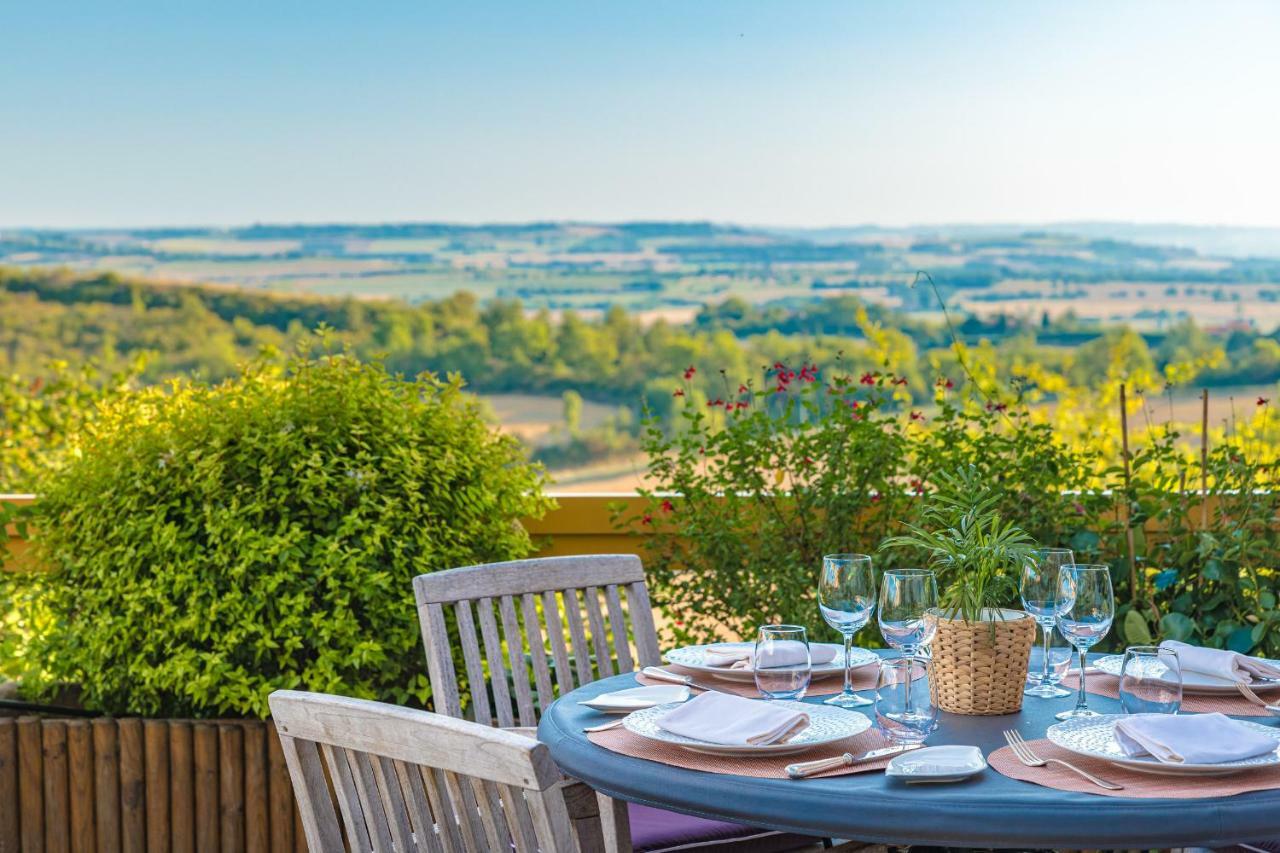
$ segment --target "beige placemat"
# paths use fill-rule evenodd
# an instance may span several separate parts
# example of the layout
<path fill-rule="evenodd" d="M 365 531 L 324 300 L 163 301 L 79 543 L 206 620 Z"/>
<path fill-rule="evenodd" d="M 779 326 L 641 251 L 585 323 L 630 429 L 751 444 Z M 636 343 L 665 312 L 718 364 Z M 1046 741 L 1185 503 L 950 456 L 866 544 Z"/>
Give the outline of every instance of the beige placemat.
<path fill-rule="evenodd" d="M 1009 747 L 999 749 L 989 755 L 987 760 L 991 767 L 1007 777 L 1037 784 L 1051 789 L 1122 798 L 1165 798 L 1188 799 L 1221 797 L 1256 791 L 1280 788 L 1280 766 L 1260 768 L 1223 777 L 1183 777 L 1161 776 L 1130 770 L 1103 760 L 1076 755 L 1043 739 L 1030 741 L 1030 746 L 1039 757 L 1065 760 L 1105 780 L 1124 786 L 1121 791 L 1112 791 L 1096 786 L 1069 770 L 1057 766 L 1031 767 L 1022 764 L 1014 755 Z"/>
<path fill-rule="evenodd" d="M 691 676 L 711 684 L 723 691 L 750 698 L 759 698 L 760 694 L 753 681 L 740 682 L 714 677 L 676 665 L 665 665 L 662 669 L 678 674 Z M 825 696 L 839 694 L 843 689 L 843 674 L 836 674 L 835 676 L 812 680 L 805 696 Z M 855 691 L 870 690 L 875 688 L 878 675 L 878 667 L 874 665 L 866 665 L 852 671 L 852 686 Z M 643 685 L 660 685 L 668 683 L 647 678 L 637 671 L 636 676 L 638 682 Z"/>
<path fill-rule="evenodd" d="M 838 756 L 846 752 L 857 755 L 893 744 L 874 727 L 854 737 L 815 747 L 805 752 L 786 756 L 754 758 L 704 755 L 636 735 L 622 728 L 587 734 L 592 743 L 617 753 L 682 768 L 714 773 L 766 778 L 788 779 L 785 769 L 789 764 Z M 810 778 L 846 775 L 883 769 L 894 756 L 886 757 L 826 772 Z"/>
<path fill-rule="evenodd" d="M 1183 712 L 1200 713 L 1218 712 L 1229 715 L 1244 716 L 1270 716 L 1266 710 L 1254 704 L 1240 695 L 1213 695 L 1184 693 L 1181 708 Z M 1119 678 L 1102 672 L 1089 672 L 1085 688 L 1088 693 L 1115 699 L 1119 699 Z M 1062 679 L 1062 687 L 1071 690 L 1078 689 L 1078 673 L 1069 673 Z"/>

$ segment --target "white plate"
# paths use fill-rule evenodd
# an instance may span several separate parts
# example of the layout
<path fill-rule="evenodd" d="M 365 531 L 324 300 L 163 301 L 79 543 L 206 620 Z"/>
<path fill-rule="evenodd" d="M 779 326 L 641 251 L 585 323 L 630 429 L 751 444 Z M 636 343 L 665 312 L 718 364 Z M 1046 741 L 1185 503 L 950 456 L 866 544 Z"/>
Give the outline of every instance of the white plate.
<path fill-rule="evenodd" d="M 662 704 L 683 703 L 691 697 L 691 690 L 687 687 L 674 684 L 636 687 L 602 694 L 593 698 L 578 703 L 604 713 L 628 713 Z"/>
<path fill-rule="evenodd" d="M 749 668 L 733 669 L 727 666 L 707 666 L 706 661 L 706 649 L 713 647 L 742 647 L 749 650 L 754 649 L 754 643 L 720 643 L 708 645 L 695 645 L 672 650 L 664 655 L 664 661 L 681 666 L 698 673 L 733 681 L 754 682 L 754 672 Z M 835 659 L 825 664 L 815 664 L 812 668 L 812 677 L 816 679 L 843 673 L 843 646 L 835 644 L 813 643 L 810 648 L 825 647 L 836 649 Z M 859 648 L 853 648 L 851 656 L 852 665 L 854 669 L 880 661 L 874 652 Z"/>
<path fill-rule="evenodd" d="M 1048 729 L 1047 736 L 1052 743 L 1079 755 L 1103 759 L 1129 769 L 1159 775 L 1182 776 L 1220 776 L 1255 768 L 1280 764 L 1280 754 L 1273 752 L 1241 760 L 1216 764 L 1175 764 L 1163 763 L 1148 755 L 1131 757 L 1124 753 L 1114 738 L 1114 725 L 1125 715 L 1101 715 L 1094 717 L 1071 719 L 1055 724 Z M 1280 749 L 1280 729 L 1245 721 L 1236 721 L 1242 725 L 1275 738 Z"/>
<path fill-rule="evenodd" d="M 981 750 L 974 746 L 946 745 L 926 748 L 904 753 L 893 758 L 885 768 L 885 775 L 903 779 L 908 782 L 947 782 L 960 781 L 984 770 L 987 764 Z"/>
<path fill-rule="evenodd" d="M 1235 682 L 1219 677 L 1201 673 L 1184 671 L 1182 675 L 1183 693 L 1214 695 L 1239 695 Z M 1120 678 L 1123 655 L 1109 655 L 1097 659 L 1093 664 L 1098 671 Z M 1262 691 L 1280 689 L 1280 680 L 1260 679 L 1255 678 L 1248 684 L 1254 691 Z M 1280 662 L 1257 658 L 1270 664 L 1280 666 Z"/>
<path fill-rule="evenodd" d="M 809 715 L 810 726 L 784 743 L 745 746 L 714 744 L 668 732 L 657 725 L 657 719 L 676 707 L 679 703 L 658 706 L 634 712 L 625 718 L 623 725 L 629 731 L 642 737 L 680 747 L 693 752 L 716 755 L 755 756 L 767 755 L 774 756 L 794 754 L 860 734 L 871 727 L 871 720 L 861 713 L 830 706 L 779 700 L 776 704 L 793 706 Z"/>

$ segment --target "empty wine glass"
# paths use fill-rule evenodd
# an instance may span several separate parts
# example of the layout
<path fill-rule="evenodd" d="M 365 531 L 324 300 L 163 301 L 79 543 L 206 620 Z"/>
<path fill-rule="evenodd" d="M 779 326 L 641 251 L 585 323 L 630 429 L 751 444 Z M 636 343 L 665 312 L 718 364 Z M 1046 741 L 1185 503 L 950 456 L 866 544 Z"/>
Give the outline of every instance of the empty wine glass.
<path fill-rule="evenodd" d="M 1119 686 L 1119 697 L 1123 710 L 1128 714 L 1154 713 L 1167 714 L 1176 714 L 1180 709 L 1183 691 L 1180 663 L 1176 651 L 1155 646 L 1133 646 L 1126 649 L 1122 662 Z"/>
<path fill-rule="evenodd" d="M 1104 565 L 1068 564 L 1061 567 L 1056 622 L 1059 631 L 1077 649 L 1079 664 L 1079 687 L 1076 706 L 1072 710 L 1059 713 L 1055 716 L 1060 720 L 1099 715 L 1087 707 L 1086 679 L 1087 675 L 1087 651 L 1108 633 L 1114 617 L 1114 598 L 1109 567 Z"/>
<path fill-rule="evenodd" d="M 1024 691 L 1025 694 L 1042 698 L 1056 698 L 1069 695 L 1069 691 L 1062 689 L 1050 681 L 1050 652 L 1056 619 L 1060 586 L 1059 577 L 1061 566 L 1075 563 L 1072 551 L 1065 549 L 1039 549 L 1034 552 L 1023 565 L 1020 581 L 1020 593 L 1025 610 L 1032 615 L 1042 633 L 1042 670 Z"/>
<path fill-rule="evenodd" d="M 904 658 L 881 661 L 876 696 L 876 715 L 878 725 L 893 742 L 902 744 L 923 742 L 938 725 L 938 710 L 932 698 L 929 682 L 929 662 L 914 658 Z"/>
<path fill-rule="evenodd" d="M 752 660 L 752 667 L 757 688 L 766 699 L 795 699 L 802 698 L 810 683 L 812 668 L 810 650 L 805 628 L 793 625 L 768 625 L 760 627 Z"/>
<path fill-rule="evenodd" d="M 916 657 L 920 648 L 931 641 L 936 631 L 937 623 L 928 613 L 939 605 L 935 572 L 924 569 L 894 569 L 885 572 L 880 591 L 878 616 L 879 626 L 883 637 L 889 645 L 899 650 L 903 657 Z"/>
<path fill-rule="evenodd" d="M 841 633 L 844 641 L 844 685 L 841 693 L 826 700 L 826 703 L 846 707 L 870 706 L 870 701 L 854 693 L 851 686 L 851 658 L 854 635 L 868 622 L 875 607 L 875 580 L 870 555 L 846 553 L 824 556 L 818 591 L 820 611 L 827 624 Z"/>

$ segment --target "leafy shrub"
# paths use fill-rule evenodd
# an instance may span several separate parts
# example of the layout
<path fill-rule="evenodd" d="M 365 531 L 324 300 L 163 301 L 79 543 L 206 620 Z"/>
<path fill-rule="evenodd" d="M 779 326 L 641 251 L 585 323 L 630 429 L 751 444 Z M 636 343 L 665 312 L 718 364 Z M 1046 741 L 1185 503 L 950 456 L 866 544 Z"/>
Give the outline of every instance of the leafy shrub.
<path fill-rule="evenodd" d="M 170 716 L 267 715 L 267 694 L 280 687 L 327 691 L 400 703 L 429 699 L 410 580 L 415 574 L 482 561 L 517 558 L 530 552 L 530 540 L 517 519 L 546 511 L 542 469 L 527 463 L 514 440 L 490 431 L 457 380 L 441 381 L 428 374 L 409 382 L 344 354 L 312 358 L 303 353 L 282 370 L 257 367 L 217 386 L 187 383 L 138 392 L 111 403 L 89 429 L 74 461 L 49 481 L 38 507 L 38 545 L 53 573 L 23 577 L 17 606 L 34 633 L 24 657 L 33 665 L 25 683 L 45 696 L 59 683 L 79 683 L 86 706 L 111 712 Z"/>

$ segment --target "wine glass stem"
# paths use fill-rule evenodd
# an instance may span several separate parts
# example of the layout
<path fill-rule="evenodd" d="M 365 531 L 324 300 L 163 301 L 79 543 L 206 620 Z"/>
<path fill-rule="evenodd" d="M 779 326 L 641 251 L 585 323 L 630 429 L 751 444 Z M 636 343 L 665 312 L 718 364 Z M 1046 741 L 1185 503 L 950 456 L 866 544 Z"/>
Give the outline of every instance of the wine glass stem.
<path fill-rule="evenodd" d="M 843 692 L 845 696 L 852 696 L 851 671 L 852 649 L 855 632 L 843 631 L 844 647 L 844 681 Z"/>
<path fill-rule="evenodd" d="M 1075 710 L 1078 711 L 1087 710 L 1086 678 L 1087 656 L 1087 652 L 1086 648 L 1078 645 L 1077 650 L 1079 658 L 1079 667 L 1080 671 L 1078 695 Z"/>
<path fill-rule="evenodd" d="M 1040 625 L 1043 636 L 1043 654 L 1041 680 L 1041 684 L 1048 684 L 1050 677 L 1050 661 L 1052 634 L 1054 627 L 1053 623 L 1040 622 Z"/>

